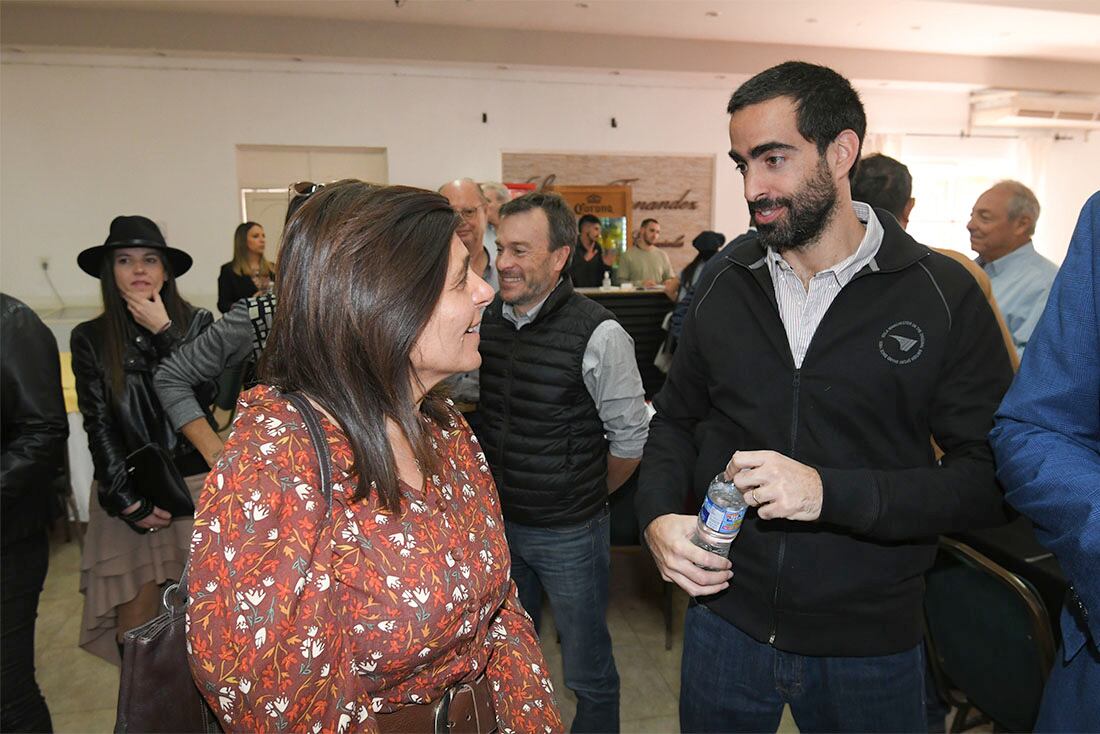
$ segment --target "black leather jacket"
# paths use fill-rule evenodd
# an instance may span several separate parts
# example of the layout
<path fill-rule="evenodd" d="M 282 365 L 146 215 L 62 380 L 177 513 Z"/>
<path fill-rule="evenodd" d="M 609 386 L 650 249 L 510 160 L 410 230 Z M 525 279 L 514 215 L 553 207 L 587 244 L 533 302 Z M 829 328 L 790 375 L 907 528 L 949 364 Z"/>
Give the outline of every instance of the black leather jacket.
<path fill-rule="evenodd" d="M 156 395 L 153 384 L 153 372 L 160 362 L 182 344 L 193 339 L 212 323 L 212 315 L 204 309 L 196 309 L 186 334 L 177 325 L 157 336 L 134 324 L 123 358 L 125 375 L 123 395 L 114 396 L 103 358 L 105 323 L 104 315 L 74 327 L 71 338 L 72 366 L 75 377 L 79 407 L 82 414 L 95 469 L 94 475 L 99 485 L 99 502 L 107 513 L 114 516 L 141 499 L 126 471 L 125 456 L 152 441 L 168 450 L 182 475 L 187 476 L 208 471 L 205 461 L 188 440 L 174 430 Z M 212 382 L 198 391 L 200 405 L 207 406 L 212 402 L 216 388 Z"/>
<path fill-rule="evenodd" d="M 2 456 L 0 474 L 2 528 L 0 535 L 5 545 L 40 531 L 53 517 L 58 481 L 63 480 L 65 443 L 68 435 L 68 426 L 61 384 L 58 351 L 54 336 L 33 311 L 20 301 L 5 294 L 0 296 L 0 394 L 2 398 Z"/>

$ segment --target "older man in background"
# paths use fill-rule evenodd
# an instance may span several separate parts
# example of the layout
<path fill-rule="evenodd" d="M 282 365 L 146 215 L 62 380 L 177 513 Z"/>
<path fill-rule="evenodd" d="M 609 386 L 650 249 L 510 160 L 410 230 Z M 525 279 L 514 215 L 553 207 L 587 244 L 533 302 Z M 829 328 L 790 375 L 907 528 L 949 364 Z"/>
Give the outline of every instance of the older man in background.
<path fill-rule="evenodd" d="M 1059 267 L 1036 252 L 1032 240 L 1040 210 L 1039 202 L 1031 190 L 1019 182 L 1007 180 L 998 183 L 982 194 L 974 205 L 967 228 L 970 234 L 971 247 L 978 255 L 976 261 L 990 278 L 994 295 L 1001 308 L 1017 350 L 1021 356 L 1044 308 Z"/>
<path fill-rule="evenodd" d="M 494 234 L 492 240 L 488 231 L 490 202 L 477 182 L 469 178 L 460 178 L 445 183 L 438 190 L 448 201 L 460 220 L 456 233 L 470 253 L 470 268 L 492 286 L 495 291 L 499 290 L 499 282 L 495 262 L 496 247 Z M 452 376 L 445 381 L 452 397 L 461 404 L 476 405 L 479 400 L 479 378 L 477 370 Z M 477 416 L 467 411 L 467 417 L 476 431 Z"/>
<path fill-rule="evenodd" d="M 477 182 L 469 178 L 460 178 L 445 183 L 438 189 L 439 193 L 446 197 L 452 208 L 460 217 L 460 222 L 456 232 L 470 253 L 470 269 L 477 273 L 496 290 L 500 288 L 495 266 L 495 240 L 488 239 L 489 212 L 490 202 Z"/>

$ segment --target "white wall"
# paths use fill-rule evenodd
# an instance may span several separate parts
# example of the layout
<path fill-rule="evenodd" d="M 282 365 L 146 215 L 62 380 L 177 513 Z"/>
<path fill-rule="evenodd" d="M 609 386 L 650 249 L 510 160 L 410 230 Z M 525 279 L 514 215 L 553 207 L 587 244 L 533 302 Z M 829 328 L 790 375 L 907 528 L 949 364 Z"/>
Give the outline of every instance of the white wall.
<path fill-rule="evenodd" d="M 102 242 L 113 215 L 141 213 L 165 224 L 168 242 L 191 252 L 197 265 L 181 282 L 181 291 L 195 303 L 213 304 L 218 266 L 230 257 L 232 233 L 239 215 L 235 145 L 386 147 L 390 182 L 430 187 L 457 176 L 499 180 L 501 151 L 707 153 L 717 156 L 715 228 L 730 235 L 744 231 L 747 221 L 739 178 L 727 158 L 725 102 L 740 78 L 706 82 L 667 76 L 628 80 L 596 74 L 238 61 L 158 60 L 125 57 L 6 54 L 0 67 L 0 192 L 0 288 L 38 307 L 55 304 L 39 266 L 39 257 L 50 257 L 50 274 L 67 303 L 89 305 L 98 301 L 97 283 L 74 266 L 78 250 Z M 872 131 L 956 133 L 965 126 L 966 92 L 876 88 L 864 90 Z M 1100 140 L 1055 147 L 1049 179 L 1056 183 L 1058 197 L 1044 204 L 1044 220 L 1067 223 L 1051 239 L 1065 243 L 1080 206 L 1096 184 L 1094 172 L 1100 169 Z"/>
<path fill-rule="evenodd" d="M 1057 141 L 1052 147 L 1040 218 L 1035 240 L 1037 249 L 1060 266 L 1064 259 L 1071 236 L 1082 207 L 1089 196 L 1100 190 L 1100 132 L 1094 132 L 1088 141 Z"/>

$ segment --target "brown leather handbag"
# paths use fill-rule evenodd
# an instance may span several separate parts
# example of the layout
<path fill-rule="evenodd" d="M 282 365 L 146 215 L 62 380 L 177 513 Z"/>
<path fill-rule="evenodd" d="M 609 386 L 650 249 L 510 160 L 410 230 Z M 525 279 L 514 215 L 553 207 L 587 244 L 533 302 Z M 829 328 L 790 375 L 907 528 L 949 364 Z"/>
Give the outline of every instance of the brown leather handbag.
<path fill-rule="evenodd" d="M 164 594 L 163 601 L 166 611 L 146 624 L 127 632 L 123 639 L 123 656 L 115 732 L 184 733 L 212 734 L 222 731 L 215 715 L 208 706 L 191 676 L 186 648 L 185 629 L 187 568 L 179 582 L 169 587 Z"/>

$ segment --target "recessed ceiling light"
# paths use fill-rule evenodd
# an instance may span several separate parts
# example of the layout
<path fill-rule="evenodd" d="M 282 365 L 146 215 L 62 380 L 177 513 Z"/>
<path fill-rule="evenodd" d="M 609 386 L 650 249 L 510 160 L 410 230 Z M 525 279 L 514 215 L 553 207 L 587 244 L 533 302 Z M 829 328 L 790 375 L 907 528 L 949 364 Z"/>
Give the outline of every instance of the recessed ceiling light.
<path fill-rule="evenodd" d="M 720 16 L 720 11 L 716 11 L 712 10 L 710 11 L 706 11 L 705 15 L 712 18 L 716 18 Z"/>

